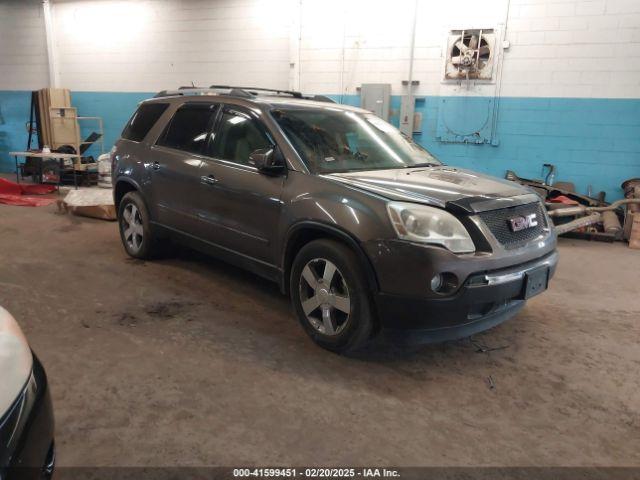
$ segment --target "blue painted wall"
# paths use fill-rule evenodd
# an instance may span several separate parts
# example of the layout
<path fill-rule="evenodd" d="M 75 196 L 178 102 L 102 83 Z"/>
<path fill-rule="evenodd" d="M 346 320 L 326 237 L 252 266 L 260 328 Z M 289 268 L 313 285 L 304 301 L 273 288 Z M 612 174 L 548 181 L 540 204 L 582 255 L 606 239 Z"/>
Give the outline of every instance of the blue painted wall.
<path fill-rule="evenodd" d="M 578 192 L 586 194 L 590 184 L 594 195 L 601 190 L 607 192 L 607 200 L 612 201 L 623 197 L 620 183 L 631 177 L 640 177 L 640 99 L 540 98 L 520 98 L 508 97 L 500 99 L 495 136 L 498 145 L 447 143 L 438 140 L 438 119 L 443 99 L 452 103 L 469 102 L 463 97 L 447 97 L 431 96 L 416 99 L 416 111 L 423 115 L 422 133 L 414 135 L 414 139 L 446 163 L 501 177 L 510 169 L 522 177 L 540 179 L 544 178 L 543 165 L 548 162 L 557 166 L 555 181 L 572 181 Z M 399 126 L 400 96 L 393 96 L 391 107 L 391 122 Z M 359 96 L 342 96 L 342 103 L 359 106 Z M 474 103 L 480 104 L 487 99 L 475 97 Z M 333 96 L 337 101 L 341 96 Z"/>
<path fill-rule="evenodd" d="M 104 132 L 104 146 L 107 153 L 120 135 L 124 126 L 137 107 L 138 103 L 155 95 L 157 93 L 144 92 L 72 92 L 72 105 L 78 108 L 79 115 L 92 116 L 102 116 Z M 88 123 L 82 130 L 84 138 L 91 132 L 91 125 L 96 125 Z M 99 152 L 90 151 L 86 154 L 97 156 Z"/>
<path fill-rule="evenodd" d="M 135 110 L 140 101 L 152 97 L 155 93 L 121 92 L 72 92 L 72 104 L 77 108 L 79 116 L 98 116 L 103 118 L 104 138 L 104 148 L 107 153 L 120 134 L 124 125 Z M 8 155 L 8 151 L 23 151 L 27 146 L 28 135 L 25 125 L 29 120 L 31 91 L 0 91 L 0 172 L 11 172 L 15 170 L 13 158 Z M 81 131 L 83 139 L 96 129 L 96 122 L 81 122 L 82 127 Z M 100 154 L 98 147 L 92 147 L 84 154 L 96 157 Z M 32 145 L 37 149 L 37 142 L 35 136 Z"/>
<path fill-rule="evenodd" d="M 14 160 L 8 156 L 8 151 L 24 150 L 26 146 L 28 136 L 25 123 L 29 120 L 29 111 L 31 91 L 0 91 L 0 171 L 5 172 L 14 172 Z"/>
<path fill-rule="evenodd" d="M 520 176 L 530 178 L 542 178 L 544 162 L 557 165 L 556 180 L 575 182 L 578 192 L 585 193 L 590 184 L 595 192 L 606 190 L 608 201 L 623 197 L 619 184 L 626 179 L 640 176 L 640 99 L 536 98 L 500 98 L 496 130 L 493 134 L 499 145 L 479 144 L 444 143 L 438 140 L 438 117 L 444 98 L 435 96 L 417 99 L 416 110 L 423 114 L 422 133 L 414 138 L 446 163 L 503 177 L 507 169 L 513 170 Z M 77 107 L 80 115 L 103 117 L 106 149 L 110 148 L 139 101 L 152 96 L 151 92 L 124 93 L 108 92 L 74 92 L 72 96 L 73 105 Z M 13 171 L 13 161 L 6 153 L 12 149 L 25 149 L 27 136 L 24 124 L 28 119 L 30 92 L 0 91 L 0 171 Z M 397 125 L 401 98 L 396 96 L 392 100 L 392 123 Z M 359 106 L 359 96 L 350 95 L 341 97 L 343 103 Z M 445 97 L 446 101 L 451 103 L 467 101 L 458 97 Z"/>

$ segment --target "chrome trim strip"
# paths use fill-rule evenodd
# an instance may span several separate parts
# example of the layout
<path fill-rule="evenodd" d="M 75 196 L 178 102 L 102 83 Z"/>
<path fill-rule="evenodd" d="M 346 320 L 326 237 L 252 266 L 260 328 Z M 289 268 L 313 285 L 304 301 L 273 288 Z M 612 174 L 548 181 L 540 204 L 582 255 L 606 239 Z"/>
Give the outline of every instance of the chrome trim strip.
<path fill-rule="evenodd" d="M 524 275 L 525 271 L 520 271 L 518 272 L 511 273 L 500 275 L 484 275 L 484 284 L 489 286 L 494 285 L 502 284 L 521 279 Z"/>
<path fill-rule="evenodd" d="M 519 270 L 492 274 L 492 273 L 471 277 L 474 279 L 480 278 L 483 282 L 478 285 L 486 286 L 497 285 L 519 280 L 523 278 L 526 273 L 534 269 L 544 266 L 551 268 L 557 263 L 558 255 L 556 251 L 554 251 L 541 261 L 530 264 Z"/>

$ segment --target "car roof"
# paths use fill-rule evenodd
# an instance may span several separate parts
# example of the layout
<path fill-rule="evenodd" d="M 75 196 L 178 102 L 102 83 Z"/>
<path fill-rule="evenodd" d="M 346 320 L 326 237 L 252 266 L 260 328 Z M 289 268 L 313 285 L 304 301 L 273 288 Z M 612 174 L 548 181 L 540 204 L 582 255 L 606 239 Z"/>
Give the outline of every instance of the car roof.
<path fill-rule="evenodd" d="M 211 89 L 192 88 L 194 89 L 183 89 L 172 91 L 164 91 L 152 98 L 143 101 L 144 103 L 169 102 L 185 103 L 190 102 L 209 102 L 213 100 L 242 105 L 267 107 L 267 109 L 281 108 L 316 109 L 330 109 L 344 111 L 351 111 L 359 113 L 371 113 L 366 110 L 358 107 L 336 103 L 326 97 L 298 97 L 286 94 L 248 95 L 237 95 L 233 93 L 224 93 Z"/>
<path fill-rule="evenodd" d="M 281 106 L 294 107 L 307 107 L 330 108 L 362 112 L 367 112 L 367 111 L 358 107 L 332 102 L 309 99 L 304 98 L 300 99 L 296 98 L 290 98 L 279 96 L 258 96 L 255 101 L 277 107 Z"/>

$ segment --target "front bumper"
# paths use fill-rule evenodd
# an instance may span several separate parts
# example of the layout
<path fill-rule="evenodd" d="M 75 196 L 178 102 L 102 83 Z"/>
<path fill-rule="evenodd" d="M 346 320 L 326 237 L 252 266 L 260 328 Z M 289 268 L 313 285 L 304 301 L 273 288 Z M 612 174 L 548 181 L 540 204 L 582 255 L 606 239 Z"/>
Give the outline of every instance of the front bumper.
<path fill-rule="evenodd" d="M 9 410 L 0 417 L 0 478 L 14 480 L 48 479 L 52 476 L 55 460 L 54 437 L 54 422 L 52 404 L 46 374 L 40 362 L 34 353 L 32 374 L 24 389 Z"/>
<path fill-rule="evenodd" d="M 386 293 L 378 293 L 376 297 L 377 312 L 386 335 L 409 343 L 429 343 L 463 338 L 495 326 L 513 317 L 525 304 L 524 294 L 525 274 L 538 268 L 546 266 L 549 270 L 549 279 L 554 275 L 558 259 L 558 252 L 554 250 L 541 257 L 525 263 L 501 269 L 481 272 L 470 275 L 454 295 L 437 298 L 433 297 L 428 298 Z"/>

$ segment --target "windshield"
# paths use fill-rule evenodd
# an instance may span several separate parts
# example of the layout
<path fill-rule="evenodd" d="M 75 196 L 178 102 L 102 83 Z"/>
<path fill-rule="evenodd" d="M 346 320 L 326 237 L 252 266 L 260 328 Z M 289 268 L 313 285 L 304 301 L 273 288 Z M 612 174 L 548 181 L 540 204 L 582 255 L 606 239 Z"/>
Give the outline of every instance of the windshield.
<path fill-rule="evenodd" d="M 441 165 L 440 161 L 393 126 L 372 114 L 364 114 L 327 107 L 320 109 L 281 108 L 273 110 L 272 114 L 311 171 L 318 173 L 336 173 L 353 171 L 419 167 Z"/>

